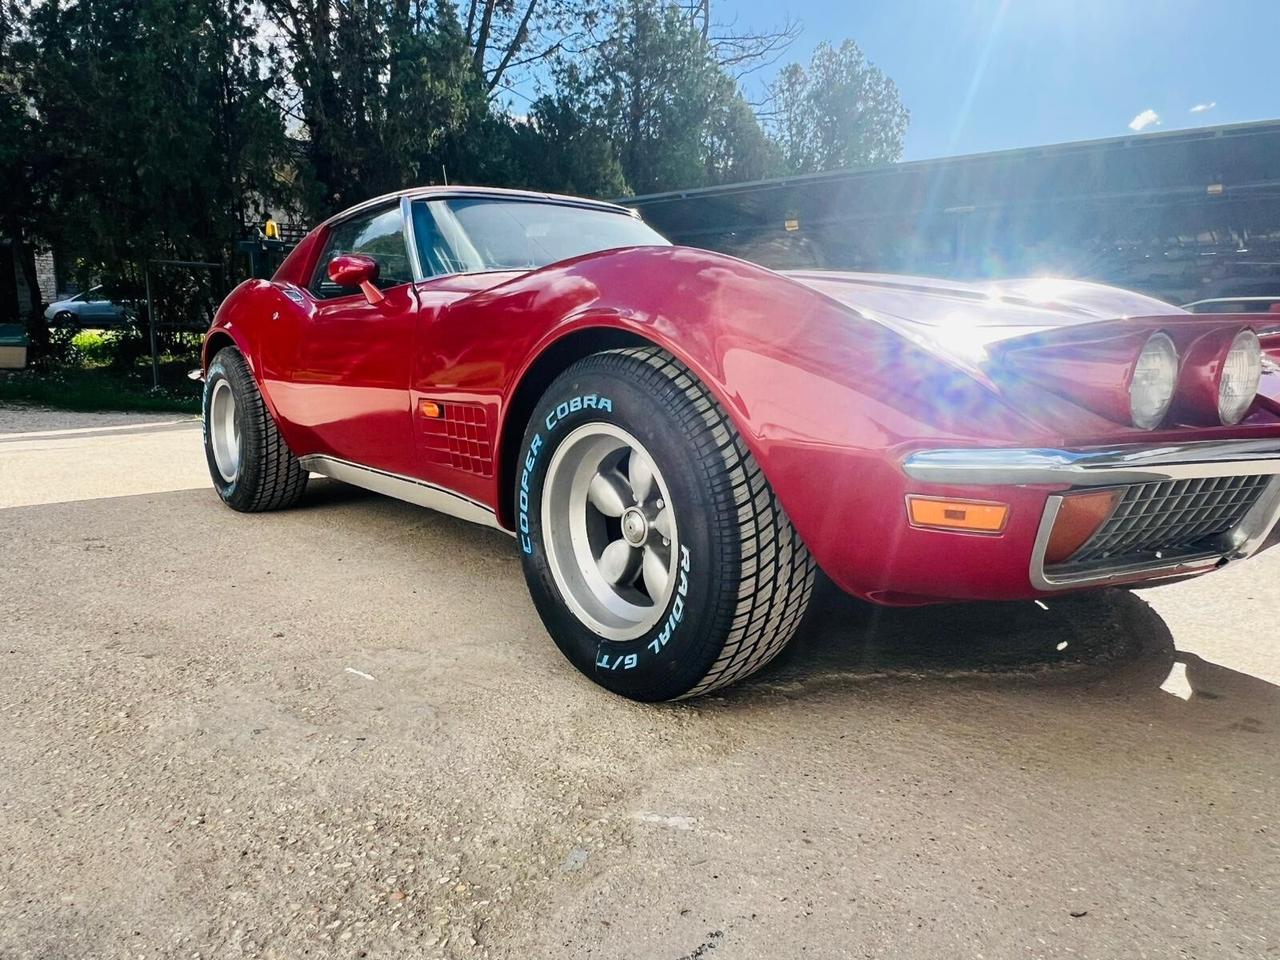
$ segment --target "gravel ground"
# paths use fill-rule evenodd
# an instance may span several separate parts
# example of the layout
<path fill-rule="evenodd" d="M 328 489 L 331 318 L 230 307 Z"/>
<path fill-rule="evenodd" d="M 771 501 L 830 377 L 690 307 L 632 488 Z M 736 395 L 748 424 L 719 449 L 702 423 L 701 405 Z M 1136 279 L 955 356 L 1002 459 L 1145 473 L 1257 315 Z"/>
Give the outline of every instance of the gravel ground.
<path fill-rule="evenodd" d="M 1138 593 L 1110 592 L 1048 603 L 874 610 L 827 590 L 787 655 L 751 681 L 687 705 L 644 707 L 609 696 L 572 671 L 545 635 L 526 595 L 513 542 L 503 535 L 321 480 L 293 512 L 245 517 L 223 508 L 207 483 L 197 424 L 130 415 L 126 421 L 0 408 L 0 743 L 0 958 L 22 958 L 702 958 L 1280 957 L 1280 758 L 1279 550 L 1207 578 Z"/>

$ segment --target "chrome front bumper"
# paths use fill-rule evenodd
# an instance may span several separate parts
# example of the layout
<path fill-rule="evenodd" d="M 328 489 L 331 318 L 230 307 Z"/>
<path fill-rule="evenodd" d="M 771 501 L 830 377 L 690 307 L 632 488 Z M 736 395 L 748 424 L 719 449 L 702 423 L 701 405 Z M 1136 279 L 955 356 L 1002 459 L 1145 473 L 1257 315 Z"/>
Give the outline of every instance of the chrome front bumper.
<path fill-rule="evenodd" d="M 1079 488 L 1095 488 L 1161 481 L 1219 477 L 1272 475 L 1273 479 L 1238 525 L 1207 544 L 1207 548 L 1151 561 L 1092 564 L 1081 569 L 1046 568 L 1044 557 L 1064 496 L 1049 495 L 1040 520 L 1030 562 L 1029 575 L 1033 588 L 1046 591 L 1182 576 L 1203 571 L 1249 556 L 1261 547 L 1280 518 L 1280 439 L 1208 441 L 1179 444 L 1118 446 L 1110 449 L 1080 450 L 974 448 L 925 450 L 910 455 L 903 464 L 907 476 L 923 482 L 969 486 L 1053 484 Z"/>
<path fill-rule="evenodd" d="M 955 448 L 918 451 L 904 461 L 905 472 L 914 479 L 940 484 L 1069 484 L 1073 486 L 1105 486 L 1146 481 L 1205 477 L 1280 474 L 1280 439 L 1209 441 L 1160 445 L 1125 445 L 1112 448 L 1078 451 L 1035 448 Z"/>

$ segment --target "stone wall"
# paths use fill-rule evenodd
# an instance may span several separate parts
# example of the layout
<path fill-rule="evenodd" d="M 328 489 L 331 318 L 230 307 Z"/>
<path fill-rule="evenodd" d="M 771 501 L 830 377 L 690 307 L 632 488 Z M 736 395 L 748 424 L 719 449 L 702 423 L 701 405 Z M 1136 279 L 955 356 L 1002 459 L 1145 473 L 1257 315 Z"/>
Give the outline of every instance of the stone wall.
<path fill-rule="evenodd" d="M 43 302 L 47 304 L 56 299 L 58 292 L 55 262 L 54 254 L 50 251 L 41 254 L 37 254 L 35 262 L 38 282 Z"/>

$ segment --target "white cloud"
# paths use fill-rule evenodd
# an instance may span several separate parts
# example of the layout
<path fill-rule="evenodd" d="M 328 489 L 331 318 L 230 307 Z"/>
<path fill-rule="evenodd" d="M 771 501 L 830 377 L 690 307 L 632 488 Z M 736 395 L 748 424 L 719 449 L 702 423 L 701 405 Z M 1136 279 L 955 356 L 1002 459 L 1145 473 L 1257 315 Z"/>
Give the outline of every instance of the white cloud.
<path fill-rule="evenodd" d="M 1209 101 L 1211 102 L 1197 104 L 1191 108 L 1189 112 L 1193 114 L 1208 112 L 1216 107 L 1216 101 Z"/>
<path fill-rule="evenodd" d="M 1136 132 L 1140 132 L 1148 127 L 1160 124 L 1160 119 L 1158 114 L 1152 109 L 1146 109 L 1135 116 L 1129 124 L 1130 129 Z"/>

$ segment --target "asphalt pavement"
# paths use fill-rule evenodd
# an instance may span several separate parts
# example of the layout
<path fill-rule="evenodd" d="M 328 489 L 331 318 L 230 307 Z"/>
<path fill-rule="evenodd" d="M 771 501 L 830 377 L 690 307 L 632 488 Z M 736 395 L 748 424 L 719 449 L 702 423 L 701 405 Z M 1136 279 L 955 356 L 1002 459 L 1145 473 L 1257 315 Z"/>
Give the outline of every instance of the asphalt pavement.
<path fill-rule="evenodd" d="M 657 959 L 1280 957 L 1280 549 L 1208 577 L 1135 593 L 1112 591 L 1050 602 L 877 610 L 827 590 L 784 658 L 744 684 L 690 703 L 646 707 L 611 696 L 574 672 L 547 637 L 526 594 L 514 541 L 502 534 L 316 478 L 298 510 L 246 517 L 224 508 L 209 485 L 197 422 L 174 416 L 79 415 L 0 406 L 0 958 L 653 958 Z"/>

